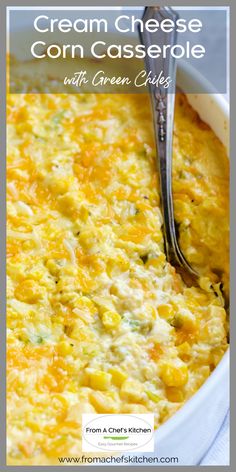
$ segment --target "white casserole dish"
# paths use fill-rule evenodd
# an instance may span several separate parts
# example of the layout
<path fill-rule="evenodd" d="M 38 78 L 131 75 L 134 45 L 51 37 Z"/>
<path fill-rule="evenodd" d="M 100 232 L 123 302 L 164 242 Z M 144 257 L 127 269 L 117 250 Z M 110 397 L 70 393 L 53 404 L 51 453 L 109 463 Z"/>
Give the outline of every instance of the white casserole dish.
<path fill-rule="evenodd" d="M 170 457 L 178 457 L 179 461 L 177 465 L 197 465 L 212 443 L 221 425 L 229 407 L 229 352 L 226 352 L 219 365 L 200 389 L 178 412 L 155 432 L 155 453 L 147 456 Z M 202 120 L 208 123 L 229 151 L 229 106 L 221 94 L 209 94 L 209 85 L 200 74 L 186 63 L 182 63 L 177 75 L 177 85 L 184 91 L 189 83 L 196 82 L 205 93 L 188 95 L 188 101 L 199 114 Z M 17 47 L 14 51 L 15 57 L 29 59 L 30 48 L 26 49 L 22 43 L 27 33 L 27 25 L 32 25 L 32 18 L 36 17 L 36 12 L 31 12 L 27 19 L 27 12 L 24 23 L 24 33 L 21 28 L 17 33 Z M 56 17 L 72 18 L 73 13 L 67 9 Z M 65 36 L 68 43 L 76 42 L 73 34 Z M 44 40 L 50 44 L 51 37 L 44 34 Z M 59 37 L 54 36 L 52 41 L 60 43 Z M 107 34 L 104 38 L 101 32 L 98 39 L 107 40 Z M 135 44 L 135 40 L 132 35 L 128 41 Z M 117 41 L 117 35 L 112 34 L 112 41 Z M 79 12 L 80 17 L 86 16 L 86 12 Z M 123 38 L 119 38 L 119 43 L 125 42 Z M 31 37 L 31 33 L 29 29 L 29 44 Z M 83 40 L 83 36 L 80 36 L 80 44 Z M 90 42 L 94 40 L 93 34 Z M 175 465 L 167 463 L 162 465 Z"/>

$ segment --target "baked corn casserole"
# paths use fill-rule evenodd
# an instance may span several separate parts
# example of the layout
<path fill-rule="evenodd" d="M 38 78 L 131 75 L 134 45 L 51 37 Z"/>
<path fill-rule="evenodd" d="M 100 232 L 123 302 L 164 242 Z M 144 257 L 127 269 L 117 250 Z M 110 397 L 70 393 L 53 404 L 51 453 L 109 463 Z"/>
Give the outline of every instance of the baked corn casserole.
<path fill-rule="evenodd" d="M 175 218 L 178 226 L 180 245 L 187 259 L 201 275 L 199 287 L 187 287 L 175 270 L 166 260 L 163 241 L 162 220 L 151 111 L 148 95 L 96 94 L 8 94 L 8 111 L 7 206 L 8 210 L 7 236 L 8 358 L 7 365 L 8 465 L 57 465 L 59 456 L 81 456 L 81 413 L 155 413 L 155 427 L 162 424 L 196 392 L 209 376 L 227 349 L 228 324 L 224 299 L 228 292 L 228 162 L 225 149 L 208 125 L 202 122 L 183 94 L 176 96 L 173 167 L 173 185 Z"/>

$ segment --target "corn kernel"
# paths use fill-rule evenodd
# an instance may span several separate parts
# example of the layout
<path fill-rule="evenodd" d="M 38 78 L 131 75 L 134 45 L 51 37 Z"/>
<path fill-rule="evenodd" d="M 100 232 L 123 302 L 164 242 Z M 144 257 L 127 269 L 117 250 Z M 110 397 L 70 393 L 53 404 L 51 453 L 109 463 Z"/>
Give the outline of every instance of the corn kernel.
<path fill-rule="evenodd" d="M 182 328 L 186 331 L 192 333 L 197 330 L 197 321 L 195 316 L 189 311 L 185 309 L 182 309 L 176 316 L 176 321 L 179 325 Z"/>
<path fill-rule="evenodd" d="M 173 316 L 174 312 L 173 307 L 170 305 L 166 304 L 163 304 L 158 306 L 158 312 L 160 316 L 166 319 L 170 318 L 169 317 Z"/>
<path fill-rule="evenodd" d="M 88 218 L 89 214 L 89 212 L 87 208 L 83 205 L 81 205 L 79 212 L 79 218 L 84 222 L 86 222 Z"/>
<path fill-rule="evenodd" d="M 147 261 L 146 266 L 148 267 L 152 266 L 150 267 L 160 268 L 163 264 L 165 262 L 166 258 L 164 254 L 160 254 L 159 256 L 155 258 L 151 258 Z"/>
<path fill-rule="evenodd" d="M 53 194 L 59 195 L 68 192 L 69 189 L 71 184 L 72 184 L 72 179 L 67 176 L 63 178 L 60 174 L 60 177 L 56 178 L 54 173 L 54 175 L 53 178 L 49 185 L 51 190 Z"/>
<path fill-rule="evenodd" d="M 96 238 L 92 230 L 82 230 L 79 236 L 79 241 L 82 246 L 88 249 L 91 249 L 96 243 Z"/>
<path fill-rule="evenodd" d="M 66 341 L 63 341 L 58 344 L 58 351 L 59 355 L 63 356 L 70 355 L 72 353 L 73 349 L 73 345 Z"/>
<path fill-rule="evenodd" d="M 145 315 L 145 319 L 155 320 L 157 316 L 157 312 L 156 308 L 150 305 L 148 305 L 146 306 Z"/>
<path fill-rule="evenodd" d="M 118 399 L 114 400 L 109 392 L 104 393 L 100 392 L 91 392 L 89 398 L 92 405 L 95 409 L 96 409 L 97 413 L 116 413 L 119 411 L 118 404 Z"/>
<path fill-rule="evenodd" d="M 36 244 L 35 240 L 29 240 L 31 239 L 24 241 L 22 243 L 22 248 L 25 250 L 30 250 L 35 248 Z"/>
<path fill-rule="evenodd" d="M 110 311 L 106 311 L 102 316 L 102 322 L 105 327 L 107 330 L 114 329 L 118 327 L 121 321 L 121 317 L 118 313 Z"/>
<path fill-rule="evenodd" d="M 93 371 L 95 372 L 91 372 L 89 376 L 90 378 L 90 387 L 94 389 L 95 390 L 100 390 L 105 391 L 109 389 L 110 388 L 112 375 L 106 372 L 102 371 Z"/>
<path fill-rule="evenodd" d="M 57 265 L 54 259 L 48 259 L 45 265 L 46 265 L 46 266 L 50 273 L 51 274 L 54 276 L 58 275 L 60 268 L 61 267 Z"/>
<path fill-rule="evenodd" d="M 94 315 L 97 313 L 97 309 L 95 305 L 92 300 L 85 296 L 82 296 L 74 301 L 73 306 L 75 308 L 79 309 L 88 313 L 92 315 Z"/>
<path fill-rule="evenodd" d="M 88 328 L 84 322 L 78 319 L 73 325 L 68 327 L 66 335 L 67 333 L 70 337 L 79 341 L 86 341 L 94 339 L 94 335 L 91 329 Z"/>
<path fill-rule="evenodd" d="M 167 364 L 167 363 L 162 365 L 161 372 L 161 377 L 164 383 L 169 387 L 180 387 L 186 384 L 188 380 L 188 369 L 186 365 L 185 364 L 179 365 Z"/>
<path fill-rule="evenodd" d="M 166 390 L 167 399 L 171 402 L 183 402 L 184 398 L 184 396 L 183 392 L 179 388 L 173 387 L 167 387 Z"/>
<path fill-rule="evenodd" d="M 115 311 L 114 308 L 113 304 L 110 297 L 99 296 L 95 296 L 94 299 L 95 302 L 98 307 L 100 315 L 104 314 L 104 312 L 109 311 Z"/>
<path fill-rule="evenodd" d="M 159 243 L 162 239 L 163 236 L 161 231 L 159 230 L 157 231 L 155 231 L 152 235 L 153 240 L 157 243 Z"/>
<path fill-rule="evenodd" d="M 143 398 L 143 394 L 144 392 L 142 384 L 138 381 L 134 380 L 127 380 L 122 384 L 120 394 L 122 398 L 128 401 L 135 402 L 140 402 Z"/>
<path fill-rule="evenodd" d="M 81 371 L 78 375 L 78 381 L 79 385 L 89 387 L 90 385 L 90 374 L 85 370 Z"/>
<path fill-rule="evenodd" d="M 117 274 L 119 274 L 128 270 L 130 266 L 130 264 L 129 260 L 122 255 L 119 255 L 118 253 L 118 255 L 108 260 L 107 265 L 107 271 L 110 276 L 114 276 Z"/>
<path fill-rule="evenodd" d="M 24 281 L 17 285 L 16 289 L 15 290 L 15 294 L 16 298 L 22 302 L 28 303 L 31 304 L 35 303 L 41 298 L 42 294 L 40 287 L 35 281 L 31 280 L 24 280 Z"/>
<path fill-rule="evenodd" d="M 187 342 L 185 342 L 181 344 L 177 347 L 179 355 L 181 356 L 182 355 L 190 355 L 191 353 L 191 348 L 189 343 Z"/>
<path fill-rule="evenodd" d="M 60 208 L 62 212 L 69 216 L 73 216 L 74 217 L 77 212 L 78 208 L 78 197 L 77 199 L 74 195 L 67 193 L 66 193 L 61 196 L 58 197 L 58 201 L 60 202 Z"/>
<path fill-rule="evenodd" d="M 127 378 L 127 375 L 123 372 L 122 371 L 117 369 L 118 368 L 113 368 L 109 369 L 109 373 L 111 373 L 112 377 L 112 381 L 115 386 L 120 387 Z"/>

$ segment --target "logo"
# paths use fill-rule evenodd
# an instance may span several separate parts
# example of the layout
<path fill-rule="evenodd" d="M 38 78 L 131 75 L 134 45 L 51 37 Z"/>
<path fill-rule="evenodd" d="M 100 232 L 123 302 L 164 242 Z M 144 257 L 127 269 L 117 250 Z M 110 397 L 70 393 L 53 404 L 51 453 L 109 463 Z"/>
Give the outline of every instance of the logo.
<path fill-rule="evenodd" d="M 147 452 L 154 452 L 154 439 L 153 435 L 154 431 L 154 414 L 139 414 L 135 415 L 129 414 L 108 414 L 104 415 L 100 414 L 82 414 L 82 451 L 87 452 L 99 451 L 122 452 L 138 451 Z"/>

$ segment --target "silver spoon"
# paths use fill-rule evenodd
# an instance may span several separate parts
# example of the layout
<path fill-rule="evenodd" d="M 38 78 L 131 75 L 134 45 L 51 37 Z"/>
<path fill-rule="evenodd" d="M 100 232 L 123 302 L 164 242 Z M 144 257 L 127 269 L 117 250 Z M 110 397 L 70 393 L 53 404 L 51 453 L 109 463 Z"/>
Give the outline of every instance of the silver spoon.
<path fill-rule="evenodd" d="M 151 71 L 154 76 L 158 77 L 161 71 L 164 78 L 171 77 L 171 88 L 164 88 L 164 85 L 150 85 L 150 92 L 152 104 L 155 136 L 159 171 L 161 200 L 163 219 L 163 229 L 165 248 L 167 259 L 176 269 L 181 275 L 187 285 L 198 285 L 198 281 L 199 275 L 186 260 L 179 246 L 176 231 L 174 216 L 172 190 L 172 150 L 174 115 L 176 68 L 175 60 L 168 51 L 166 58 L 161 57 L 153 59 L 146 55 L 145 61 L 147 72 Z M 176 42 L 176 32 L 165 33 L 160 30 L 156 33 L 150 33 L 144 28 L 143 32 L 139 29 L 140 40 L 147 47 L 155 43 L 161 47 L 165 44 L 170 44 L 172 47 Z M 169 7 L 146 7 L 142 19 L 144 24 L 148 19 L 156 19 L 160 22 L 164 19 L 170 19 L 175 22 L 179 15 Z"/>

